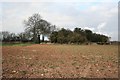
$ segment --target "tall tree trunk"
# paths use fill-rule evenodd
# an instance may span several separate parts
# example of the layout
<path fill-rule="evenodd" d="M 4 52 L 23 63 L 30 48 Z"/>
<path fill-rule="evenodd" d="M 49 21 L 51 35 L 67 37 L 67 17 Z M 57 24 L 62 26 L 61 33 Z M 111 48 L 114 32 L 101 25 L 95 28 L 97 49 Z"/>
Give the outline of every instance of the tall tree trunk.
<path fill-rule="evenodd" d="M 44 35 L 42 33 L 42 42 L 44 42 Z"/>
<path fill-rule="evenodd" d="M 40 45 L 40 35 L 38 35 L 38 42 Z"/>
<path fill-rule="evenodd" d="M 33 34 L 34 32 L 33 36 L 33 40 L 36 44 L 36 33 L 35 28 L 34 26 L 34 30 Z"/>

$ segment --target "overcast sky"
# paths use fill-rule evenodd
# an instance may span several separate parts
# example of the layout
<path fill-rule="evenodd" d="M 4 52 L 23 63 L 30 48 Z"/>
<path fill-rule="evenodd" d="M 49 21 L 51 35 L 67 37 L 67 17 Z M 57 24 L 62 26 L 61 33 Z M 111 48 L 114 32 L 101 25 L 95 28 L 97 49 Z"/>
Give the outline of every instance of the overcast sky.
<path fill-rule="evenodd" d="M 1 30 L 6 31 L 8 31 L 16 33 L 23 32 L 24 30 L 24 26 L 23 21 L 27 19 L 30 16 L 35 13 L 39 13 L 42 17 L 42 18 L 55 25 L 61 28 L 63 27 L 67 29 L 68 28 L 72 30 L 76 27 L 79 27 L 83 29 L 89 29 L 93 31 L 94 32 L 107 35 L 108 36 L 112 37 L 112 40 L 118 40 L 118 0 L 89 0 L 89 2 L 86 1 L 88 0 L 68 0 L 52 0 L 51 2 L 46 0 L 40 2 L 37 0 L 32 1 L 24 0 L 24 2 L 22 2 L 22 0 L 15 1 L 11 0 L 13 1 L 4 0 L 6 1 L 1 1 L 0 6 L 0 15 L 2 18 L 0 17 L 0 26 Z"/>

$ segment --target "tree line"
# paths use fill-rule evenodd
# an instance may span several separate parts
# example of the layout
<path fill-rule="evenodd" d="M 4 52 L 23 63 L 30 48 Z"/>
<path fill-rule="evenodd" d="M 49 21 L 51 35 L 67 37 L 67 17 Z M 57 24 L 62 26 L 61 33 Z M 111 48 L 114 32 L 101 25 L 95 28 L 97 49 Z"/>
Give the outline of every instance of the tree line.
<path fill-rule="evenodd" d="M 27 34 L 24 32 L 19 33 L 17 34 L 6 31 L 1 31 L 3 32 L 0 32 L 1 37 L 0 35 L 0 41 L 7 42 L 17 42 L 15 41 L 24 42 L 31 42 L 33 41 L 29 38 L 28 34 Z"/>
<path fill-rule="evenodd" d="M 40 14 L 34 14 L 31 16 L 26 20 L 24 20 L 25 31 L 16 35 L 15 33 L 11 33 L 7 31 L 4 31 L 0 33 L 1 35 L 2 33 L 2 39 L 3 37 L 2 41 L 15 41 L 30 42 L 30 41 L 35 43 L 39 43 L 44 42 L 44 36 L 47 36 L 48 37 L 50 42 L 53 43 L 57 43 L 64 44 L 73 43 L 80 44 L 86 42 L 107 42 L 109 39 L 109 37 L 101 34 L 98 34 L 94 33 L 90 30 L 84 30 L 80 28 L 76 28 L 72 31 L 69 29 L 60 28 L 62 29 L 58 30 L 56 26 L 51 24 L 51 23 L 41 18 Z M 40 40 L 40 35 L 42 35 L 42 40 Z"/>
<path fill-rule="evenodd" d="M 80 28 L 75 28 L 72 32 L 71 30 L 62 28 L 61 30 L 52 32 L 50 36 L 50 41 L 53 43 L 58 43 L 62 44 L 66 43 L 64 44 L 73 43 L 79 44 L 87 42 L 104 42 L 104 43 L 108 41 L 109 39 L 110 38 L 104 35 L 94 33 L 90 30 L 86 30 L 88 29 L 84 30 Z"/>

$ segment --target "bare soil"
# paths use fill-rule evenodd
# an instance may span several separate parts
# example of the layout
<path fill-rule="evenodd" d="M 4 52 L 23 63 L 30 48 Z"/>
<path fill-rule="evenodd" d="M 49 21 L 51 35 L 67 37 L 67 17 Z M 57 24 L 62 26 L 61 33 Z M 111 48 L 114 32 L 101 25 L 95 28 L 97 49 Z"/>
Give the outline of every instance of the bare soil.
<path fill-rule="evenodd" d="M 53 78 L 79 78 L 83 77 L 92 78 L 118 78 L 118 46 L 112 45 L 63 45 L 45 44 L 34 44 L 36 45 L 22 46 L 3 46 L 2 49 L 2 63 L 3 73 L 3 77 L 10 78 Z"/>

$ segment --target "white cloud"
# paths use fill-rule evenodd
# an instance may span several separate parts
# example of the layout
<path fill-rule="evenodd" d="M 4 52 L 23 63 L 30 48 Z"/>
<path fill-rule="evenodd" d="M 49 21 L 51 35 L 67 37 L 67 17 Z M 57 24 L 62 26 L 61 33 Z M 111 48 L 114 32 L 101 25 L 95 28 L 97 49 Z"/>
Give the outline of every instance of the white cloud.
<path fill-rule="evenodd" d="M 104 31 L 105 26 L 106 28 L 107 23 L 105 22 L 100 23 L 97 27 L 96 32 L 96 33 L 101 34 L 108 36 L 112 35 L 107 33 L 109 32 Z"/>
<path fill-rule="evenodd" d="M 84 29 L 88 29 L 94 31 L 96 29 L 92 27 L 84 27 Z"/>
<path fill-rule="evenodd" d="M 120 0 L 51 0 L 51 2 L 114 2 L 118 2 Z M 0 2 L 50 2 L 49 0 L 1 0 Z"/>
<path fill-rule="evenodd" d="M 3 4 L 3 14 L 4 12 L 3 18 L 3 22 L 4 26 L 3 29 L 6 30 L 14 32 L 19 32 L 23 31 L 23 20 L 26 19 L 34 13 L 40 13 L 41 17 L 42 15 L 43 19 L 45 19 L 51 23 L 56 25 L 60 27 L 63 27 L 72 29 L 76 27 L 80 27 L 84 29 L 90 29 L 90 30 L 104 34 L 110 35 L 113 39 L 114 37 L 110 33 L 111 31 L 114 35 L 117 29 L 115 28 L 119 26 L 115 25 L 117 24 L 117 4 L 115 3 L 97 3 L 91 2 L 93 3 L 81 2 L 65 2 L 67 3 L 61 2 L 62 3 L 54 2 L 48 2 L 32 3 L 27 3 L 21 2 L 23 3 L 8 3 Z"/>
<path fill-rule="evenodd" d="M 106 25 L 106 22 L 102 22 L 104 23 L 100 23 L 97 28 L 99 30 L 103 29 Z"/>

